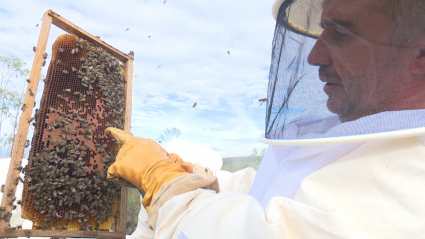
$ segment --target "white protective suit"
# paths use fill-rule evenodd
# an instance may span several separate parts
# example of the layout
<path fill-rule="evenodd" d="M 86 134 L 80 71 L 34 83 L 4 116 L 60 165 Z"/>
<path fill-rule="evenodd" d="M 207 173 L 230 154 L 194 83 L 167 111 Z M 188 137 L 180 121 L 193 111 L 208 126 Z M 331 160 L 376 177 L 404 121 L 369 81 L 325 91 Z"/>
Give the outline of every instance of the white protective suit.
<path fill-rule="evenodd" d="M 421 189 L 425 183 L 425 137 L 419 136 L 364 142 L 316 146 L 285 146 L 271 145 L 268 150 L 261 164 L 252 188 L 250 194 L 233 190 L 223 190 L 217 194 L 209 190 L 199 189 L 176 196 L 167 201 L 159 211 L 155 232 L 155 238 L 380 238 L 422 238 L 425 234 L 425 194 Z M 394 128 L 402 127 L 404 121 L 407 129 L 411 122 L 425 122 L 425 109 L 419 112 L 406 111 L 405 118 L 398 121 Z M 386 126 L 377 120 L 385 120 L 386 116 L 391 117 L 400 112 L 387 112 L 370 116 L 379 125 Z M 343 130 L 345 123 L 334 126 Z M 219 179 L 220 185 L 227 182 Z M 141 221 L 138 227 L 144 227 Z M 251 183 L 248 177 L 247 184 Z"/>
<path fill-rule="evenodd" d="M 296 34 L 318 37 L 323 29 L 319 26 L 322 5 L 332 1 L 306 0 L 292 1 L 276 0 L 273 12 L 278 21 L 273 44 L 272 62 L 269 86 L 273 94 L 268 94 L 268 109 L 266 133 L 274 136 L 262 140 L 270 145 L 251 186 L 253 171 L 248 169 L 234 174 L 215 171 L 220 187 L 220 193 L 199 187 L 177 194 L 180 185 L 190 186 L 196 175 L 186 175 L 165 183 L 152 201 L 148 217 L 145 212 L 139 220 L 139 228 L 147 233 L 146 238 L 279 238 L 425 238 L 425 194 L 422 189 L 425 184 L 425 109 L 390 111 L 363 116 L 342 124 L 336 114 L 321 114 L 323 109 L 330 113 L 327 108 L 318 108 L 318 112 L 304 110 L 304 106 L 311 105 L 304 100 L 315 90 L 321 94 L 322 100 L 328 100 L 322 89 L 312 89 L 311 82 L 320 82 L 317 72 L 319 67 L 309 69 L 304 60 L 308 55 L 311 41 L 293 38 Z M 345 14 L 335 10 L 339 4 L 335 4 L 327 13 L 332 17 L 324 25 L 328 25 L 327 37 L 334 37 L 327 46 L 322 38 L 316 52 L 315 58 L 327 54 L 326 58 L 309 60 L 314 64 L 321 67 L 322 73 L 331 62 L 341 60 L 342 46 L 357 41 L 348 32 L 340 31 L 340 37 L 349 35 L 347 42 L 338 42 L 332 33 L 342 27 L 332 14 Z M 331 92 L 343 77 L 323 74 L 322 80 L 329 94 L 339 100 L 346 98 Z M 345 59 L 342 70 L 353 70 L 353 76 L 362 75 L 359 69 L 365 65 Z M 367 60 L 365 52 L 385 52 L 371 44 L 353 44 L 353 47 L 363 46 L 359 59 Z M 383 65 L 372 58 L 369 66 Z M 365 78 L 377 81 L 379 77 L 366 74 Z M 355 3 L 349 8 L 365 10 L 370 8 L 357 8 Z M 299 89 L 298 99 L 291 94 Z M 295 101 L 300 107 L 287 106 Z M 319 6 L 308 9 L 311 2 Z M 283 132 L 275 138 L 273 132 Z M 354 91 L 349 83 L 346 90 Z M 283 3 L 287 3 L 285 8 L 278 9 Z M 357 51 L 350 49 L 354 58 Z M 295 45 L 300 47 L 285 51 Z M 309 102 L 320 101 L 318 97 Z M 275 113 L 286 110 L 286 114 Z M 372 101 L 380 98 L 370 97 Z M 380 67 L 377 75 L 383 71 Z M 419 92 L 417 97 L 423 99 Z M 411 108 L 424 107 L 416 105 Z"/>

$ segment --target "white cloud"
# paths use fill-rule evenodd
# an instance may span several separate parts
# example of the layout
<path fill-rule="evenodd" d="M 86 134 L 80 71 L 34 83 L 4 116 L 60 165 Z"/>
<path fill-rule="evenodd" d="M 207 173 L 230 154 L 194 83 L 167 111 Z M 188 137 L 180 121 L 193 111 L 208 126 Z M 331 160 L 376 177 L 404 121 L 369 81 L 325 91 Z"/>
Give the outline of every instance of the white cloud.
<path fill-rule="evenodd" d="M 33 56 L 32 48 L 37 42 L 40 26 L 34 27 L 47 9 L 52 9 L 77 25 L 124 52 L 135 51 L 134 85 L 132 131 L 135 135 L 157 139 L 165 128 L 178 127 L 182 132 L 181 138 L 193 142 L 205 144 L 216 149 L 224 156 L 249 155 L 254 147 L 266 147 L 256 139 L 264 131 L 265 105 L 260 106 L 258 99 L 267 96 L 267 83 L 274 24 L 271 9 L 273 1 L 222 0 L 210 1 L 168 0 L 164 5 L 162 0 L 131 1 L 127 0 L 87 1 L 36 1 L 22 0 L 17 2 L 0 0 L 0 54 L 9 56 L 14 55 L 24 59 L 30 68 Z M 65 32 L 53 26 L 50 35 L 47 51 L 51 56 L 51 46 L 57 36 Z M 40 83 L 37 96 L 41 96 L 43 85 Z M 18 88 L 24 82 L 15 82 Z M 48 71 L 45 66 L 42 73 Z M 192 107 L 196 101 L 197 107 Z"/>

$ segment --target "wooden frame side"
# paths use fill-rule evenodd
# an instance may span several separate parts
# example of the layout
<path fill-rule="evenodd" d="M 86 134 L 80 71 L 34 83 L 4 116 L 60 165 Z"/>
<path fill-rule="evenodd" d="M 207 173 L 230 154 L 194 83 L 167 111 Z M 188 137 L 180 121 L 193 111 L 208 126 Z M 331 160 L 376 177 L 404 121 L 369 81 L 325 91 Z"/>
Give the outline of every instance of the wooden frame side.
<path fill-rule="evenodd" d="M 31 230 L 15 230 L 11 231 L 1 232 L 1 238 L 5 238 L 28 237 L 50 237 L 54 238 L 65 237 L 90 238 L 99 238 L 112 239 L 125 238 L 126 235 L 120 232 L 95 231 L 83 231 L 61 230 L 63 231 L 57 230 L 37 230 L 33 229 Z"/>
<path fill-rule="evenodd" d="M 125 63 L 125 70 L 124 75 L 126 80 L 125 91 L 126 103 L 124 117 L 125 117 L 124 122 L 124 130 L 131 131 L 131 125 L 132 103 L 133 76 L 134 52 L 131 52 L 128 54 L 130 58 Z M 117 224 L 117 232 L 123 232 L 126 236 L 126 220 L 127 214 L 128 192 L 128 188 L 123 186 L 121 190 L 120 207 L 120 211 Z"/>
<path fill-rule="evenodd" d="M 75 35 L 86 40 L 96 42 L 107 52 L 125 64 L 125 69 L 124 75 L 126 80 L 125 92 L 126 104 L 124 125 L 124 129 L 130 131 L 131 127 L 131 118 L 132 96 L 134 52 L 130 52 L 129 54 L 125 54 L 101 40 L 97 37 L 80 28 L 74 24 L 53 11 L 49 10 L 44 13 L 36 50 L 30 75 L 30 82 L 28 85 L 23 107 L 23 111 L 19 121 L 18 130 L 14 142 L 11 159 L 5 186 L 5 192 L 12 188 L 16 193 L 16 186 L 12 179 L 18 177 L 19 173 L 16 167 L 21 164 L 24 152 L 26 139 L 28 132 L 30 123 L 29 123 L 34 105 L 35 99 L 35 95 L 38 85 L 42 67 L 45 63 L 43 58 L 46 48 L 51 26 L 53 24 L 67 32 Z M 68 237 L 91 238 L 126 238 L 126 232 L 127 203 L 128 195 L 128 191 L 127 187 L 122 187 L 120 201 L 120 211 L 117 223 L 116 232 L 86 231 L 78 231 L 66 230 L 62 231 L 54 230 L 22 230 L 5 231 L 8 226 L 8 222 L 0 219 L 0 238 L 9 237 L 47 237 Z M 12 211 L 12 205 L 8 205 L 8 198 L 6 193 L 4 193 L 1 202 L 1 206 L 6 208 L 7 211 Z M 33 91 L 33 95 L 28 93 Z"/>
<path fill-rule="evenodd" d="M 29 123 L 34 105 L 37 90 L 42 67 L 44 63 L 43 55 L 45 52 L 49 35 L 52 22 L 52 17 L 46 12 L 43 16 L 43 18 L 38 41 L 34 57 L 28 85 L 22 109 L 22 113 L 19 121 L 18 130 L 14 140 L 11 158 L 5 185 L 5 189 L 2 197 L 1 206 L 6 208 L 6 211 L 11 212 L 13 207 L 8 202 L 7 192 L 11 189 L 16 193 L 16 185 L 11 178 L 19 177 L 19 170 L 15 170 L 17 166 L 21 165 L 25 147 L 25 145 L 30 123 Z M 0 230 L 7 228 L 9 223 L 4 220 L 0 220 Z M 32 95 L 28 93 L 32 91 Z"/>

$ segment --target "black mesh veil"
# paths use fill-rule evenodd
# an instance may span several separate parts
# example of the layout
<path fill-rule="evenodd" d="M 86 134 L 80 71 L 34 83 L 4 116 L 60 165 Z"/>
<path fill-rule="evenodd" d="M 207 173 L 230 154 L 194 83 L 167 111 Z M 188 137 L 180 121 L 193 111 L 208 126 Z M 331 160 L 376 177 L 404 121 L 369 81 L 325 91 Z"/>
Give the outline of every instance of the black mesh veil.
<path fill-rule="evenodd" d="M 309 34 L 304 30 L 313 28 L 318 36 L 320 30 L 318 17 L 321 11 L 321 1 L 313 0 L 303 1 L 297 5 L 292 0 L 284 2 L 280 8 L 274 35 L 272 50 L 272 57 L 269 77 L 268 98 L 266 118 L 266 128 L 265 132 L 266 138 L 273 139 L 282 139 L 286 124 L 300 118 L 314 118 L 326 111 L 326 103 L 327 97 L 322 90 L 324 83 L 319 80 L 318 75 L 318 67 L 311 66 L 307 62 L 307 58 L 316 40 L 316 35 Z M 305 19 L 301 24 L 293 25 L 290 20 L 292 15 Z M 310 21 L 312 15 L 316 17 Z M 317 89 L 316 91 L 310 89 Z"/>
<path fill-rule="evenodd" d="M 321 141 L 316 144 L 340 142 L 351 137 L 347 142 L 360 141 L 396 137 L 402 137 L 425 134 L 425 58 L 423 47 L 425 43 L 425 24 L 419 25 L 416 20 L 419 16 L 425 18 L 425 5 L 421 10 L 412 3 L 423 6 L 420 0 L 407 1 L 406 5 L 398 5 L 386 0 L 386 8 L 380 8 L 376 1 L 336 0 L 276 0 L 275 6 L 279 6 L 272 48 L 271 65 L 269 75 L 268 97 L 266 113 L 265 132 L 262 142 L 273 144 L 299 144 L 311 140 Z M 404 7 L 403 11 L 398 10 L 400 6 Z"/>

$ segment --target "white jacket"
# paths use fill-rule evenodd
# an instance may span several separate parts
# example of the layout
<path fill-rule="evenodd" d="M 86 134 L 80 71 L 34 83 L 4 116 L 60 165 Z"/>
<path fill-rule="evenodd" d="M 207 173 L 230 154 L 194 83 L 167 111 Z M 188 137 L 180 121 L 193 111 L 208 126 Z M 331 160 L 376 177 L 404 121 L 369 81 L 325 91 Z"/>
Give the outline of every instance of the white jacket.
<path fill-rule="evenodd" d="M 299 238 L 425 238 L 425 194 L 423 188 L 425 184 L 425 146 L 416 136 L 408 138 L 369 142 L 362 144 L 344 156 L 306 177 L 302 182 L 292 199 L 285 197 L 272 197 L 264 211 L 256 199 L 246 194 L 235 191 L 225 191 L 217 194 L 209 190 L 200 189 L 176 196 L 164 204 L 159 212 L 155 234 L 155 238 Z"/>

